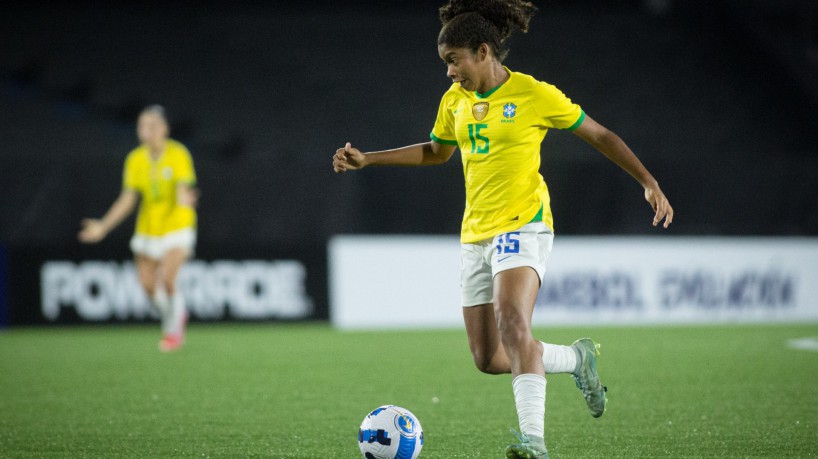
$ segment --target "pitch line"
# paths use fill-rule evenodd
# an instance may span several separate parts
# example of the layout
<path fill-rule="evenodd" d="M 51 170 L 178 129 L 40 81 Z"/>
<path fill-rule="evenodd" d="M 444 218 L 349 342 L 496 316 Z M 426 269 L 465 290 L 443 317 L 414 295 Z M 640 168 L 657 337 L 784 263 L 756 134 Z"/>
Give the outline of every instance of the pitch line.
<path fill-rule="evenodd" d="M 818 352 L 818 337 L 808 337 L 806 338 L 792 339 L 788 341 L 788 347 L 795 349 Z"/>

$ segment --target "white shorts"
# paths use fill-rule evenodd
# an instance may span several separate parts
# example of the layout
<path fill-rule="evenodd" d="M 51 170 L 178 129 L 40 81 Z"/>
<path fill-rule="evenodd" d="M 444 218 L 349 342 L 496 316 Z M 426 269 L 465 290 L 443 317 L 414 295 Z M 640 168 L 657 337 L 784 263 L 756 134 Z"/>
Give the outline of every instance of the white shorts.
<path fill-rule="evenodd" d="M 501 234 L 477 243 L 461 244 L 461 286 L 462 306 L 467 307 L 491 303 L 493 296 L 493 279 L 499 272 L 520 267 L 531 267 L 537 272 L 541 283 L 546 271 L 546 261 L 552 249 L 554 234 L 543 222 L 530 223 L 515 231 Z"/>
<path fill-rule="evenodd" d="M 158 260 L 162 259 L 167 252 L 173 249 L 185 249 L 192 256 L 196 241 L 196 232 L 194 228 L 185 228 L 185 229 L 174 231 L 161 236 L 149 236 L 137 233 L 132 238 L 130 242 L 130 247 L 133 253 L 139 255 Z"/>

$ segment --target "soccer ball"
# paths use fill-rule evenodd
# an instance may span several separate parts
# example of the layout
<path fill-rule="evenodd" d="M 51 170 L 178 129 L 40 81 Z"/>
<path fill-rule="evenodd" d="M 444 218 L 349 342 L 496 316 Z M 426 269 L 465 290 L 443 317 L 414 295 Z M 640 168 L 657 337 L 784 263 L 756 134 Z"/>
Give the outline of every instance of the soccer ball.
<path fill-rule="evenodd" d="M 361 424 L 358 435 L 359 448 L 366 459 L 414 459 L 418 457 L 424 442 L 424 437 L 421 425 L 415 416 L 407 409 L 393 405 L 384 405 L 374 410 L 367 415 Z"/>

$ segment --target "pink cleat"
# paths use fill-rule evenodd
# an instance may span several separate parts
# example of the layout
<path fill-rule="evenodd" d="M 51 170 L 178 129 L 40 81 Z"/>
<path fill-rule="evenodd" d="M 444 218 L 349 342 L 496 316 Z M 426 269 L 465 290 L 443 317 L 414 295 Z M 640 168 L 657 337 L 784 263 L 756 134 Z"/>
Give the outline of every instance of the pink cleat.
<path fill-rule="evenodd" d="M 186 325 L 188 318 L 187 311 L 182 315 L 178 333 L 168 334 L 164 335 L 159 344 L 160 351 L 165 352 L 170 352 L 179 349 L 184 343 L 184 337 Z"/>
<path fill-rule="evenodd" d="M 179 349 L 183 345 L 184 341 L 183 335 L 177 334 L 170 335 L 165 335 L 161 340 L 159 344 L 160 351 L 165 352 L 170 352 Z"/>

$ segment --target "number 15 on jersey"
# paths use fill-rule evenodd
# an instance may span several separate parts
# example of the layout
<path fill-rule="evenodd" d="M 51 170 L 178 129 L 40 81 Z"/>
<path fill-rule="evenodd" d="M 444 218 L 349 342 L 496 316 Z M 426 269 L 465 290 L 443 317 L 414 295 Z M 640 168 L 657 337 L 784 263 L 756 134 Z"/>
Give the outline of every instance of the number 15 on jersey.
<path fill-rule="evenodd" d="M 489 138 L 481 134 L 481 130 L 486 129 L 489 124 L 468 124 L 468 128 L 469 138 L 471 142 L 471 154 L 489 154 Z"/>

